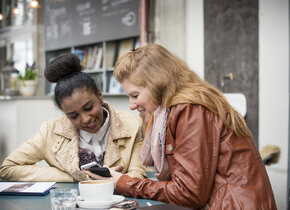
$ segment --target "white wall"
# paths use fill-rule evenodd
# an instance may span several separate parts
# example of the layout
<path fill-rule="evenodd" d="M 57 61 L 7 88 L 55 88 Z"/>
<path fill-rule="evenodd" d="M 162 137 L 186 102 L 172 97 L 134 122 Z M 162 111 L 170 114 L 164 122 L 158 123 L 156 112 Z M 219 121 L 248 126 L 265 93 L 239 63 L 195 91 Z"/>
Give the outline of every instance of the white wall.
<path fill-rule="evenodd" d="M 53 119 L 57 117 L 62 115 L 61 111 L 59 111 L 59 110 L 49 98 L 45 99 L 38 99 L 20 100 L 16 100 L 14 101 L 15 105 L 15 109 L 17 116 L 17 120 L 16 124 L 17 128 L 17 141 L 18 145 L 17 146 L 21 143 L 27 140 L 33 135 L 34 135 L 39 128 L 41 124 L 48 120 Z"/>
<path fill-rule="evenodd" d="M 185 46 L 185 60 L 189 67 L 203 79 L 204 79 L 204 27 L 203 0 L 186 0 L 185 7 L 186 14 L 185 19 L 186 23 L 185 32 L 185 37 L 186 41 Z"/>
<path fill-rule="evenodd" d="M 288 0 L 261 0 L 259 3 L 259 84 L 259 141 L 260 149 L 267 144 L 273 144 L 279 146 L 281 150 L 281 154 L 279 162 L 266 168 L 271 181 L 276 201 L 279 209 L 286 209 L 287 199 L 287 178 L 288 144 L 289 99 L 288 93 L 289 85 L 289 9 Z"/>
<path fill-rule="evenodd" d="M 54 118 L 61 115 L 61 112 L 54 106 L 53 102 L 48 99 L 36 99 L 0 100 L 0 117 L 1 115 L 0 124 L 0 130 L 1 156 L 0 163 L 2 162 L 4 157 L 17 148 L 21 143 L 25 141 L 33 135 L 44 121 Z"/>
<path fill-rule="evenodd" d="M 0 103 L 0 117 L 1 115 L 0 122 L 0 164 L 6 155 L 7 157 L 8 151 L 9 151 L 13 150 L 16 146 L 17 144 L 15 140 L 17 137 L 16 130 L 17 127 L 15 122 L 17 122 L 16 112 L 14 111 L 16 106 L 14 102 L 13 104 L 11 101 Z"/>
<path fill-rule="evenodd" d="M 184 59 L 185 55 L 185 50 L 186 40 L 184 39 L 185 35 L 185 28 L 186 24 L 184 20 L 185 18 L 184 9 L 185 11 L 185 5 L 186 0 L 159 0 L 154 2 L 154 14 L 155 12 L 154 19 L 154 27 L 152 33 L 154 38 L 153 43 L 160 44 L 168 49 L 169 51 L 183 59 Z"/>

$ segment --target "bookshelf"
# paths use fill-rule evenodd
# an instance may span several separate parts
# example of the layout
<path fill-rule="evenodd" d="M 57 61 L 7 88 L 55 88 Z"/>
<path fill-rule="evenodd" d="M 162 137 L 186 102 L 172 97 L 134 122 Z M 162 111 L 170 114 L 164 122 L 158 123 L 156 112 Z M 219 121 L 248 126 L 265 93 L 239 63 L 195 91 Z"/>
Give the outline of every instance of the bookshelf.
<path fill-rule="evenodd" d="M 63 53 L 71 52 L 78 56 L 83 67 L 83 72 L 87 73 L 94 79 L 96 83 L 103 93 L 105 95 L 125 95 L 124 91 L 120 85 L 113 76 L 113 72 L 115 63 L 120 56 L 139 46 L 139 36 L 116 40 L 105 41 L 93 44 L 77 46 L 55 50 L 50 51 L 46 51 L 46 63 L 48 63 L 54 58 L 59 55 Z M 53 94 L 53 85 L 47 81 L 46 88 L 46 94 Z"/>
<path fill-rule="evenodd" d="M 139 46 L 140 26 L 139 9 L 140 11 L 140 0 L 115 1 L 111 0 L 102 1 L 90 0 L 50 1 L 44 0 L 45 44 L 45 49 L 46 65 L 52 59 L 58 55 L 65 52 L 71 52 L 75 54 L 79 57 L 84 68 L 84 72 L 90 74 L 102 91 L 104 95 L 124 95 L 123 90 L 113 77 L 113 68 L 116 61 L 119 56 L 127 52 L 133 48 Z M 46 81 L 45 94 L 53 93 L 52 88 L 52 84 Z"/>

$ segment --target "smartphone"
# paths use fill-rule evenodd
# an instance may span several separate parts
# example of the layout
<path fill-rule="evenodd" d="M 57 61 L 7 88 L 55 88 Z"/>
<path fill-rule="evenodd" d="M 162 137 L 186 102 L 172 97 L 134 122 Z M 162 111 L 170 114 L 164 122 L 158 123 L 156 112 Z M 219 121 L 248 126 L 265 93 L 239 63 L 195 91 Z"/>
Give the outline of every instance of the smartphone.
<path fill-rule="evenodd" d="M 109 169 L 105 167 L 100 167 L 97 165 L 90 167 L 89 170 L 91 172 L 104 177 L 111 177 L 111 175 Z"/>
<path fill-rule="evenodd" d="M 96 166 L 102 167 L 99 163 L 95 162 L 93 162 L 86 164 L 81 166 L 81 168 L 80 166 L 81 170 L 88 169 L 91 167 Z"/>
<path fill-rule="evenodd" d="M 88 169 L 89 169 L 89 171 L 98 175 L 105 177 L 111 177 L 111 175 L 109 169 L 105 167 L 102 167 L 99 163 L 95 162 L 92 162 L 81 166 L 81 170 Z"/>

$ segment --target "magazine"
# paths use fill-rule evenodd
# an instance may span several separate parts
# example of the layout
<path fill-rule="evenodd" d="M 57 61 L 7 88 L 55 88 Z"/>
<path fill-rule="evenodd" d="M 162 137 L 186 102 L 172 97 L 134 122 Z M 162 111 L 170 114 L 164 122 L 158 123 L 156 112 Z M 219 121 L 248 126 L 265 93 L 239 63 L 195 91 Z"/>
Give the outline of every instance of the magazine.
<path fill-rule="evenodd" d="M 0 182 L 0 195 L 44 195 L 48 194 L 50 189 L 53 188 L 56 182 Z"/>

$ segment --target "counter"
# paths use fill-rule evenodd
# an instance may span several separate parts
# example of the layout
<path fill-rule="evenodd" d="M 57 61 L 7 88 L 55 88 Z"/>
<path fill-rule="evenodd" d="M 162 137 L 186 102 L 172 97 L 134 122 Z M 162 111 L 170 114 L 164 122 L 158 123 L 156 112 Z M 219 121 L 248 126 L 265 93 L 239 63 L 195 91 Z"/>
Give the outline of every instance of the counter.
<path fill-rule="evenodd" d="M 30 96 L 32 97 L 28 96 L 30 97 L 26 96 L 8 96 L 0 95 L 0 101 L 11 100 L 27 100 L 42 99 L 51 99 L 51 96 Z"/>

